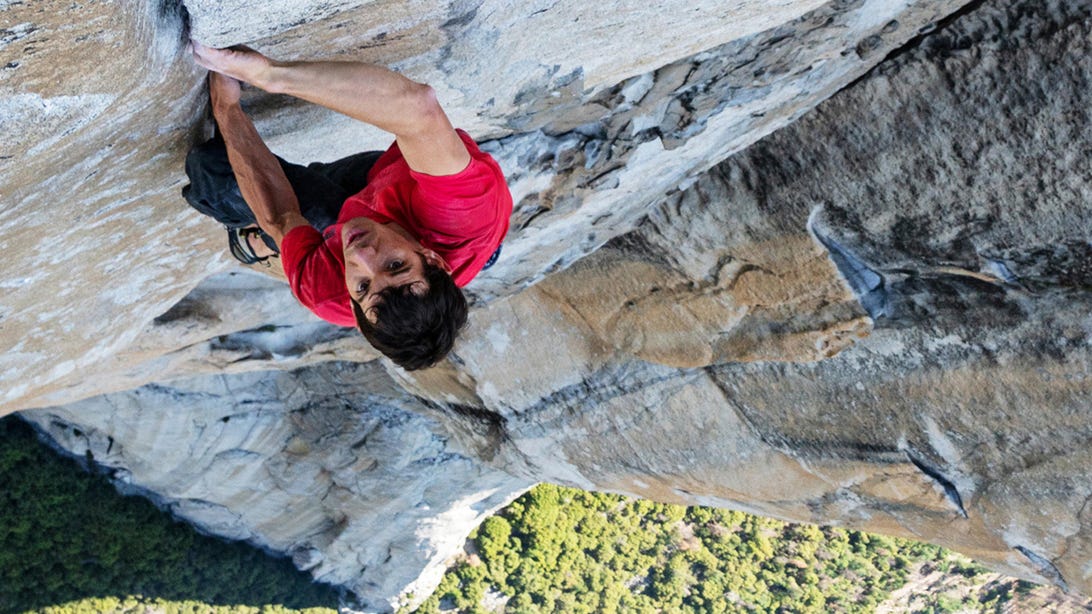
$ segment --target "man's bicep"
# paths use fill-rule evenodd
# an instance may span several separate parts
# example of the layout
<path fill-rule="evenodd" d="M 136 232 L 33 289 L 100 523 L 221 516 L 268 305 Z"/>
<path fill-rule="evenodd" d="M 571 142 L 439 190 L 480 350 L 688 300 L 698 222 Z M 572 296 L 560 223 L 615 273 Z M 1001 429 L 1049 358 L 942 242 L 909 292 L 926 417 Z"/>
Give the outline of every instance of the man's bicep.
<path fill-rule="evenodd" d="M 396 134 L 396 139 L 401 152 L 411 170 L 433 176 L 443 176 L 457 174 L 469 165 L 471 157 L 464 143 L 434 98 L 420 116 L 420 120 L 413 130 L 403 134 Z"/>

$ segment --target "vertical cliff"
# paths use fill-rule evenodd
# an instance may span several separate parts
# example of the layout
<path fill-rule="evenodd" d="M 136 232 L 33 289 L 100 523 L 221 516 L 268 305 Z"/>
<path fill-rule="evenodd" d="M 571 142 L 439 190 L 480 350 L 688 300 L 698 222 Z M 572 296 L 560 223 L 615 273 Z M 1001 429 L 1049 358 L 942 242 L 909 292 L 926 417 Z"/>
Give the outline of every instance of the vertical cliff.
<path fill-rule="evenodd" d="M 485 2 L 431 5 L 393 2 L 186 4 L 192 32 L 214 44 L 246 42 L 281 58 L 315 55 L 383 61 L 435 86 L 455 119 L 502 162 L 517 203 L 501 262 L 472 285 L 471 328 L 445 365 L 409 375 L 378 359 L 354 334 L 316 322 L 277 281 L 239 271 L 221 254 L 219 232 L 178 200 L 181 159 L 201 119 L 201 75 L 182 58 L 183 13 L 177 5 L 7 5 L 0 52 L 1 120 L 20 135 L 1 154 L 6 293 L 0 301 L 4 411 L 19 411 L 74 454 L 89 452 L 130 488 L 148 494 L 207 531 L 284 551 L 321 579 L 346 585 L 377 610 L 408 589 L 422 595 L 477 521 L 539 480 L 683 503 L 731 507 L 792 520 L 835 524 L 940 542 L 1010 573 L 1089 592 L 1090 471 L 1088 222 L 1090 185 L 1088 112 L 1092 2 L 914 2 L 687 3 L 618 14 L 563 2 L 516 6 Z M 276 150 L 302 162 L 381 145 L 380 136 L 319 110 L 252 92 L 246 102 Z"/>

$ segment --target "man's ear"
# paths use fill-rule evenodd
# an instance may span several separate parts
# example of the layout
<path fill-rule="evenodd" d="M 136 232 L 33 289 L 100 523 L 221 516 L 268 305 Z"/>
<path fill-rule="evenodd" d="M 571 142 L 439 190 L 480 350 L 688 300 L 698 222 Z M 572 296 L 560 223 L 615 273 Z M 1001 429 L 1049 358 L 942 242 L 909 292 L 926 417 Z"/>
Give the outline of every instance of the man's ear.
<path fill-rule="evenodd" d="M 421 252 L 420 252 L 426 263 L 437 267 L 450 274 L 452 270 L 450 266 L 441 256 L 431 249 L 423 248 Z"/>

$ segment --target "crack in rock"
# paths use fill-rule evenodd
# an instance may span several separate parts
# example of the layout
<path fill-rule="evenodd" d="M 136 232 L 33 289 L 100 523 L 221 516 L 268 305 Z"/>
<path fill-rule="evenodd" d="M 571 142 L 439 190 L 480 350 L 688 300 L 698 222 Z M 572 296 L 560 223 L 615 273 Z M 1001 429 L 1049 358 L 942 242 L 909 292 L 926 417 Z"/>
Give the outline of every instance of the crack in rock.
<path fill-rule="evenodd" d="M 1013 548 L 1024 555 L 1038 570 L 1043 576 L 1052 582 L 1064 591 L 1069 593 L 1069 588 L 1061 573 L 1053 563 L 1048 559 L 1034 552 L 1026 547 L 1017 545 Z"/>

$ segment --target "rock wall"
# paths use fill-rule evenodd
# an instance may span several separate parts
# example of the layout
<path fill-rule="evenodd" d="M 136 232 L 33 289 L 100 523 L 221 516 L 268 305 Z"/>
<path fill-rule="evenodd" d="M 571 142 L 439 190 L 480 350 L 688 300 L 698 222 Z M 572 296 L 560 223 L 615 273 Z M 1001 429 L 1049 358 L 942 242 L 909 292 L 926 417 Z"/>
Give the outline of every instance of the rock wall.
<path fill-rule="evenodd" d="M 951 546 L 1008 573 L 1092 592 L 1091 447 L 1087 200 L 1092 184 L 1088 107 L 1092 2 L 858 2 L 708 3 L 616 20 L 574 2 L 515 7 L 487 2 L 432 5 L 352 2 L 219 12 L 218 3 L 186 2 L 193 33 L 218 45 L 243 41 L 287 58 L 312 53 L 387 61 L 436 86 L 458 122 L 482 137 L 507 172 L 517 204 L 502 261 L 474 284 L 470 329 L 445 365 L 410 375 L 383 363 L 352 334 L 317 322 L 296 306 L 280 282 L 234 270 L 220 253 L 218 233 L 178 200 L 179 159 L 200 124 L 200 75 L 179 57 L 183 16 L 177 5 L 83 6 L 84 20 L 62 10 L 45 26 L 28 5 L 3 5 L 22 25 L 3 31 L 0 65 L 20 46 L 85 37 L 116 46 L 111 82 L 64 75 L 68 89 L 44 91 L 52 58 L 29 54 L 4 72 L 2 119 L 31 135 L 6 147 L 0 194 L 15 196 L 0 217 L 8 260 L 0 308 L 5 411 L 19 410 L 67 449 L 112 467 L 126 487 L 145 492 L 207 531 L 287 552 L 320 579 L 350 587 L 370 609 L 385 609 L 400 593 L 426 594 L 466 534 L 486 515 L 538 480 L 902 535 Z M 281 99 L 251 94 L 247 102 L 276 149 L 300 160 L 347 153 L 379 138 L 334 116 Z M 57 119 L 29 125 L 35 94 Z M 144 33 L 143 48 L 120 45 L 117 27 Z M 162 69 L 133 77 L 142 57 Z M 50 205 L 67 207 L 63 216 L 32 215 Z"/>
<path fill-rule="evenodd" d="M 309 369 L 191 378 L 144 386 L 132 392 L 100 396 L 59 408 L 24 413 L 65 449 L 85 454 L 111 468 L 123 491 L 142 493 L 203 531 L 231 539 L 244 539 L 271 550 L 291 555 L 296 565 L 323 581 L 349 587 L 382 609 L 388 599 L 407 590 L 426 597 L 440 580 L 446 559 L 462 548 L 467 533 L 493 511 L 520 494 L 533 483 L 481 463 L 494 455 L 503 435 L 497 426 L 414 399 L 395 385 L 376 361 L 365 363 L 327 362 Z"/>
<path fill-rule="evenodd" d="M 830 3 L 703 3 L 685 11 L 670 5 L 615 21 L 602 17 L 574 39 L 557 35 L 559 24 L 588 23 L 586 3 L 562 2 L 515 6 L 508 3 L 316 3 L 309 19 L 296 18 L 300 2 L 265 3 L 261 28 L 245 7 L 215 3 L 129 3 L 72 5 L 49 1 L 3 5 L 7 33 L 0 54 L 4 132 L 22 135 L 0 153 L 5 210 L 0 222 L 8 269 L 0 310 L 4 323 L 0 377 L 16 384 L 3 388 L 4 411 L 58 404 L 138 384 L 129 374 L 149 361 L 191 346 L 156 331 L 156 320 L 210 275 L 233 268 L 222 249 L 222 233 L 181 204 L 182 158 L 201 131 L 203 75 L 184 53 L 186 14 L 194 35 L 216 44 L 243 41 L 280 58 L 325 57 L 381 61 L 435 86 L 455 122 L 486 142 L 508 175 L 516 205 L 504 259 L 470 289 L 482 302 L 517 292 L 629 230 L 663 196 L 732 152 L 795 119 L 964 1 L 911 6 L 882 0 Z M 280 98 L 254 94 L 246 101 L 275 151 L 302 162 L 388 146 L 389 140 L 334 114 Z M 295 316 L 211 323 L 218 315 L 205 309 L 205 319 L 194 325 L 173 319 L 172 328 L 217 329 L 203 339 L 264 324 L 280 325 Z M 666 51 L 659 37 L 638 35 L 643 26 L 682 18 Z M 37 121 L 40 108 L 59 116 L 56 121 Z M 34 215 L 59 208 L 57 216 Z M 156 367 L 153 378 L 169 373 Z"/>

